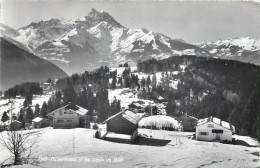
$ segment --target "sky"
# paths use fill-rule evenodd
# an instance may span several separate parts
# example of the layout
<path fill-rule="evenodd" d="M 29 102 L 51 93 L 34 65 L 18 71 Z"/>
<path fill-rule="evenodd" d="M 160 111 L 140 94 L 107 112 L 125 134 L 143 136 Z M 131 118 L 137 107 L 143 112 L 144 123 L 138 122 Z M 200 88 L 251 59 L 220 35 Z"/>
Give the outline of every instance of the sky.
<path fill-rule="evenodd" d="M 225 2 L 193 1 L 150 1 L 146 0 L 140 1 L 111 1 L 105 0 L 101 1 L 72 0 L 1 0 L 1 22 L 15 29 L 25 26 L 33 22 L 37 22 L 47 20 L 54 18 L 75 19 L 84 17 L 94 8 L 99 11 L 103 10 L 109 13 L 120 23 L 124 26 L 130 28 L 143 28 L 166 35 L 172 38 L 179 38 L 191 43 L 205 42 L 238 37 L 250 37 L 260 39 L 260 4 L 251 2 L 234 2 L 229 1 Z"/>

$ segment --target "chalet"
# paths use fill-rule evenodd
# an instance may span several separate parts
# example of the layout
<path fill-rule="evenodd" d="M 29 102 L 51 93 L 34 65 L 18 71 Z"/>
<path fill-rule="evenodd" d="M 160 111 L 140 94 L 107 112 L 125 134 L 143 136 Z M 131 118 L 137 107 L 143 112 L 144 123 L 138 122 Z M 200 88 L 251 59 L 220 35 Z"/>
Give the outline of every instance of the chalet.
<path fill-rule="evenodd" d="M 207 141 L 209 141 L 232 142 L 232 136 L 235 132 L 235 127 L 229 123 L 228 123 L 212 116 L 207 118 L 199 120 L 197 125 L 196 128 L 196 140 Z"/>
<path fill-rule="evenodd" d="M 183 126 L 183 130 L 188 132 L 191 131 L 195 131 L 195 128 L 197 124 L 198 120 L 198 119 L 189 115 L 185 114 L 182 115 L 176 118 L 177 120 L 177 121 L 181 122 Z"/>
<path fill-rule="evenodd" d="M 43 128 L 49 126 L 49 120 L 44 118 L 38 117 L 37 117 L 33 119 L 32 122 L 32 126 L 35 128 Z"/>
<path fill-rule="evenodd" d="M 81 107 L 77 105 L 73 105 L 69 104 L 67 105 L 62 107 L 51 112 L 47 115 L 51 120 L 51 124 L 53 127 L 54 128 L 69 128 L 84 127 L 88 127 L 89 125 L 89 118 L 88 114 L 87 116 L 88 110 Z"/>
<path fill-rule="evenodd" d="M 127 109 L 126 109 L 112 116 L 103 122 L 108 126 L 106 126 L 107 132 L 111 132 L 119 134 L 131 135 L 131 141 L 133 141 L 137 138 L 138 134 L 138 122 L 140 121 L 141 117 L 135 113 Z"/>
<path fill-rule="evenodd" d="M 22 123 L 20 121 L 14 120 L 7 120 L 9 121 L 5 121 L 4 124 L 4 128 L 7 130 L 20 130 L 22 126 Z"/>
<path fill-rule="evenodd" d="M 43 85 L 41 86 L 44 92 L 45 91 L 51 91 L 52 90 L 52 86 L 51 83 L 43 83 Z"/>

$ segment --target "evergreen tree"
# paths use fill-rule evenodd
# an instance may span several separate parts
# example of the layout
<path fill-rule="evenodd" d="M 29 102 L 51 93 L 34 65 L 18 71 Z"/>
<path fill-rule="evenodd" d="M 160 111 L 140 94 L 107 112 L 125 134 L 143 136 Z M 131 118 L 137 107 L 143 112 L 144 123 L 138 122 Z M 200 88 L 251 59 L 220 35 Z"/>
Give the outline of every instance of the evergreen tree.
<path fill-rule="evenodd" d="M 18 121 L 20 121 L 22 124 L 22 128 L 26 127 L 25 126 L 25 122 L 24 111 L 21 107 L 19 116 Z"/>
<path fill-rule="evenodd" d="M 116 82 L 117 84 L 116 76 L 114 75 L 112 80 L 111 89 L 114 89 L 112 90 L 116 89 Z"/>
<path fill-rule="evenodd" d="M 30 106 L 26 109 L 26 118 L 27 122 L 31 122 L 32 118 L 33 120 L 33 115 L 34 115 L 32 110 Z"/>
<path fill-rule="evenodd" d="M 48 78 L 46 82 L 49 83 L 53 82 L 52 81 L 51 78 Z"/>
<path fill-rule="evenodd" d="M 146 86 L 149 87 L 151 83 L 150 75 L 148 75 L 146 82 Z"/>
<path fill-rule="evenodd" d="M 67 86 L 63 91 L 64 94 L 63 99 L 63 105 L 67 105 L 69 102 L 73 105 L 75 105 L 77 100 L 75 99 L 77 99 L 77 95 L 75 90 L 71 83 L 69 82 L 68 81 Z"/>
<path fill-rule="evenodd" d="M 34 115 L 34 119 L 35 118 L 40 116 L 40 107 L 38 103 L 37 103 L 35 107 Z"/>
<path fill-rule="evenodd" d="M 41 117 L 46 118 L 47 113 L 48 109 L 47 103 L 44 101 L 43 105 L 42 103 L 41 112 Z"/>
<path fill-rule="evenodd" d="M 8 116 L 6 111 L 5 110 L 2 116 L 1 121 L 4 122 L 9 120 L 9 116 Z"/>
<path fill-rule="evenodd" d="M 169 100 L 169 102 L 167 104 L 166 109 L 166 113 L 170 116 L 176 116 L 176 106 L 177 108 L 175 101 L 173 100 Z"/>
<path fill-rule="evenodd" d="M 61 107 L 61 100 L 62 98 L 61 93 L 62 92 L 59 91 L 55 92 L 55 94 L 53 100 L 53 109 L 57 109 Z"/>
<path fill-rule="evenodd" d="M 141 87 L 145 87 L 145 86 L 146 80 L 145 82 L 144 76 L 141 80 Z"/>
<path fill-rule="evenodd" d="M 24 122 L 24 112 L 22 108 L 21 107 L 19 116 L 18 121 L 23 122 Z"/>
<path fill-rule="evenodd" d="M 25 100 L 23 104 L 24 107 L 26 107 L 32 104 L 32 94 L 27 94 L 25 98 Z"/>
<path fill-rule="evenodd" d="M 83 90 L 79 95 L 78 100 L 77 98 L 78 103 L 77 104 L 82 107 L 85 108 L 89 109 L 87 108 L 89 108 L 88 105 L 88 94 L 87 96 L 88 93 L 85 87 L 84 86 Z"/>
<path fill-rule="evenodd" d="M 122 77 L 119 77 L 118 80 L 118 84 L 119 82 L 121 89 L 123 86 L 123 84 Z"/>
<path fill-rule="evenodd" d="M 47 107 L 47 113 L 49 113 L 53 111 L 54 110 L 53 105 L 51 97 L 48 101 L 47 105 L 48 109 Z"/>
<path fill-rule="evenodd" d="M 156 87 L 157 83 L 156 75 L 154 74 L 152 77 L 152 82 L 151 83 L 153 87 Z"/>

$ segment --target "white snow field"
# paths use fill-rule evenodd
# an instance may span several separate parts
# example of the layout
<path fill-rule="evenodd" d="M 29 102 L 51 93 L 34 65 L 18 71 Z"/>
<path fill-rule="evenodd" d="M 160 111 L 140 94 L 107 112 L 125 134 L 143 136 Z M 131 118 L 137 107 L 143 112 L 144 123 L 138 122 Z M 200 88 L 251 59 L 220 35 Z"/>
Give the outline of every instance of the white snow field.
<path fill-rule="evenodd" d="M 33 166 L 29 165 L 17 166 L 13 167 L 25 167 L 60 168 L 70 168 L 75 167 L 79 168 L 94 167 L 104 167 L 108 168 L 121 167 L 186 167 L 190 168 L 201 167 L 212 167 L 216 168 L 227 167 L 255 167 L 259 166 L 260 157 L 252 154 L 253 153 L 259 153 L 259 147 L 252 148 L 238 145 L 223 144 L 215 142 L 206 142 L 196 141 L 188 138 L 193 133 L 185 133 L 181 132 L 153 130 L 153 131 L 146 129 L 139 129 L 140 134 L 148 137 L 152 136 L 152 138 L 141 138 L 137 144 L 131 144 L 120 142 L 121 141 L 115 142 L 93 138 L 95 130 L 79 128 L 75 129 L 43 129 L 38 144 L 32 149 L 31 158 L 34 158 L 36 162 Z M 0 158 L 0 163 L 8 158 L 9 156 L 7 151 L 1 147 Z"/>

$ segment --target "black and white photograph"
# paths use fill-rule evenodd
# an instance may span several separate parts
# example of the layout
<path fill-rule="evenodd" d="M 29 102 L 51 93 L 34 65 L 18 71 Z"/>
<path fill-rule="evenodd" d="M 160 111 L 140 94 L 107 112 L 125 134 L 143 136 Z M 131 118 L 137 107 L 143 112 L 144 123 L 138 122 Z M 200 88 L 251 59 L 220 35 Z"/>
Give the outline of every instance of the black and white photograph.
<path fill-rule="evenodd" d="M 256 0 L 0 0 L 0 168 L 132 168 L 242 168 L 246 167 L 255 168 L 260 167 L 260 1 Z"/>

